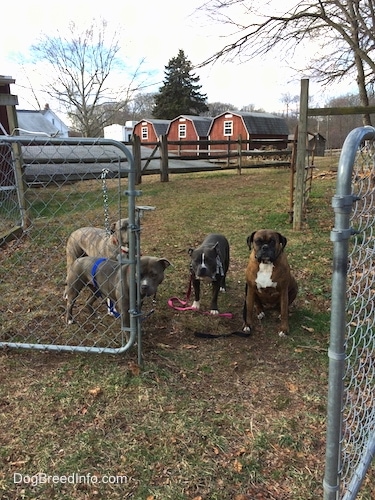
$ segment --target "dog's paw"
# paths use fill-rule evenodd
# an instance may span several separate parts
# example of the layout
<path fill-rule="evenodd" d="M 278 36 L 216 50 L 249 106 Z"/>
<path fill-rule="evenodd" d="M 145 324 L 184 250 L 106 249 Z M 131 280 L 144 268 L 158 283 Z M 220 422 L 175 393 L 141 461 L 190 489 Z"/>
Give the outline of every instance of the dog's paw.
<path fill-rule="evenodd" d="M 74 324 L 76 322 L 72 319 L 68 319 L 70 320 L 67 320 L 67 324 L 70 325 Z"/>
<path fill-rule="evenodd" d="M 280 331 L 278 334 L 279 337 L 282 338 L 287 336 L 287 332 L 284 331 Z"/>
<path fill-rule="evenodd" d="M 224 287 L 220 287 L 220 292 L 225 293 L 226 292 L 226 288 Z"/>
<path fill-rule="evenodd" d="M 194 301 L 191 307 L 191 308 L 195 310 L 199 310 L 200 308 L 200 302 L 198 301 Z"/>
<path fill-rule="evenodd" d="M 260 321 L 261 320 L 265 317 L 265 313 L 263 311 L 259 313 L 258 313 L 257 317 Z"/>
<path fill-rule="evenodd" d="M 243 326 L 243 332 L 247 334 L 250 334 L 251 332 L 251 327 L 247 325 Z"/>
<path fill-rule="evenodd" d="M 220 312 L 216 309 L 212 309 L 211 311 L 210 309 L 210 314 L 213 315 L 218 315 L 219 313 Z"/>

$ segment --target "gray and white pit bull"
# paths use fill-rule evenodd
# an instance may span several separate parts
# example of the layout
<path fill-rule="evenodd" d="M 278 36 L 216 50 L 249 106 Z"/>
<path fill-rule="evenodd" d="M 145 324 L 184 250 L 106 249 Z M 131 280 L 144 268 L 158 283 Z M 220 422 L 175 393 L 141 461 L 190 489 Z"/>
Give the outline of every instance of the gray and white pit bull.
<path fill-rule="evenodd" d="M 110 229 L 110 235 L 104 228 L 90 227 L 83 227 L 76 230 L 71 233 L 67 241 L 66 249 L 67 269 L 67 273 L 75 260 L 80 257 L 87 256 L 95 257 L 98 256 L 116 260 L 119 253 L 128 254 L 128 218 L 121 219 L 111 224 Z"/>
<path fill-rule="evenodd" d="M 91 289 L 92 295 L 86 304 L 92 314 L 94 312 L 93 304 L 99 296 L 111 301 L 115 308 L 115 310 L 124 315 L 124 325 L 130 326 L 129 305 L 129 278 L 128 276 L 129 264 L 122 264 L 110 259 L 86 256 L 76 259 L 69 269 L 68 273 L 66 291 L 67 306 L 66 313 L 66 322 L 71 325 L 74 321 L 73 316 L 73 309 L 76 299 L 83 288 L 87 286 Z M 167 259 L 147 256 L 140 257 L 141 274 L 140 279 L 140 290 L 142 299 L 148 296 L 155 295 L 158 287 L 164 278 L 164 271 L 171 264 Z M 122 294 L 122 285 L 124 285 L 124 294 Z"/>
<path fill-rule="evenodd" d="M 218 297 L 219 291 L 225 291 L 226 287 L 225 280 L 229 265 L 230 256 L 230 252 L 228 240 L 223 235 L 212 233 L 207 235 L 201 245 L 197 248 L 193 249 L 189 249 L 189 254 L 191 258 L 190 268 L 194 293 L 194 301 L 191 307 L 196 310 L 200 310 L 200 282 L 203 280 L 212 283 L 212 295 L 210 308 L 210 312 L 213 316 L 219 314 L 218 307 Z"/>

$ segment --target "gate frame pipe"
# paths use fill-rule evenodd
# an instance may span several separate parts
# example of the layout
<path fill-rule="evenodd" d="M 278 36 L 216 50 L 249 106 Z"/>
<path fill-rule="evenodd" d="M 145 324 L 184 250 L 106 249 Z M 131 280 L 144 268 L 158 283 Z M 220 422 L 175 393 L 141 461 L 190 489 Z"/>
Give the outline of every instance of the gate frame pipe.
<path fill-rule="evenodd" d="M 331 233 L 331 240 L 333 244 L 333 261 L 330 336 L 330 345 L 328 350 L 329 368 L 327 415 L 326 450 L 325 473 L 323 482 L 324 500 L 338 500 L 340 493 L 341 452 L 342 432 L 342 413 L 346 351 L 346 297 L 349 238 L 353 233 L 349 223 L 353 205 L 358 198 L 352 193 L 352 178 L 353 168 L 358 148 L 364 140 L 375 140 L 375 128 L 368 126 L 354 129 L 348 135 L 344 143 L 340 157 L 338 167 L 336 187 L 336 193 L 333 197 L 332 204 L 335 214 L 335 225 Z"/>

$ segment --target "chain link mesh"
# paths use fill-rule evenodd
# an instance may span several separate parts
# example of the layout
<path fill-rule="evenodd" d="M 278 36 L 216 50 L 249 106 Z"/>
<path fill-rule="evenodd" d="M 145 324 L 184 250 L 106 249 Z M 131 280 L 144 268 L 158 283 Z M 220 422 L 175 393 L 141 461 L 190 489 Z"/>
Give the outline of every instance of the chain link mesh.
<path fill-rule="evenodd" d="M 344 378 L 344 391 L 342 419 L 342 447 L 341 492 L 342 498 L 356 498 L 352 494 L 356 491 L 366 471 L 361 465 L 366 459 L 366 454 L 371 453 L 370 448 L 374 450 L 375 416 L 375 309 L 374 301 L 375 297 L 375 173 L 374 165 L 375 157 L 375 145 L 373 141 L 368 141 L 358 150 L 354 165 L 352 179 L 352 191 L 358 199 L 354 203 L 351 218 L 351 226 L 355 234 L 350 240 L 349 250 L 347 296 L 346 367 Z"/>
<path fill-rule="evenodd" d="M 93 226 L 106 230 L 109 223 L 128 216 L 128 199 L 125 195 L 129 165 L 122 150 L 113 145 L 100 144 L 100 139 L 93 144 L 84 144 L 78 140 L 59 144 L 32 140 L 21 144 L 0 142 L 0 240 L 1 244 L 0 251 L 0 312 L 1 316 L 0 345 L 28 345 L 32 347 L 55 346 L 107 349 L 124 347 L 127 335 L 121 327 L 121 322 L 107 314 L 106 304 L 100 299 L 96 301 L 97 313 L 95 317 L 88 314 L 84 307 L 89 291 L 82 291 L 75 306 L 77 322 L 68 326 L 65 321 L 66 304 L 63 296 L 66 277 L 66 244 L 69 234 L 80 227 Z M 22 177 L 22 188 L 16 190 L 16 181 Z M 105 170 L 105 193 L 103 189 L 102 170 Z"/>

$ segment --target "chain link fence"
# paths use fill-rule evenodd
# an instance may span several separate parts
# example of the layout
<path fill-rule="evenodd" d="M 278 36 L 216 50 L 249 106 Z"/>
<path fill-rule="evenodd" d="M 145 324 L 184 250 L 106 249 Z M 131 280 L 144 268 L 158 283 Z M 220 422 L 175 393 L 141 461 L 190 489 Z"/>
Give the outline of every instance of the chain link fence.
<path fill-rule="evenodd" d="M 141 212 L 135 205 L 135 197 L 141 193 L 135 190 L 135 176 L 132 156 L 125 146 L 115 141 L 99 139 L 52 139 L 44 140 L 36 138 L 5 137 L 0 140 L 0 254 L 0 312 L 1 316 L 0 347 L 40 349 L 91 352 L 122 353 L 137 343 L 139 362 L 141 358 L 141 338 L 139 284 L 136 280 L 139 263 L 140 229 L 139 225 Z M 70 233 L 81 227 L 98 227 L 110 238 L 110 224 L 122 218 L 128 218 L 128 255 L 122 257 L 122 262 L 128 264 L 130 325 L 108 314 L 105 299 L 98 298 L 95 303 L 96 314 L 90 315 L 84 306 L 91 290 L 82 290 L 75 306 L 76 323 L 67 325 L 65 318 L 66 302 L 63 296 L 66 280 L 66 244 Z"/>
<path fill-rule="evenodd" d="M 329 354 L 329 379 L 326 464 L 324 483 L 324 499 L 329 500 L 351 500 L 356 498 L 375 453 L 375 310 L 374 305 L 375 289 L 375 130 L 372 126 L 352 130 L 343 146 L 338 169 L 336 191 L 333 200 L 335 215 L 335 226 L 330 236 L 334 244 L 332 288 L 331 330 Z"/>

